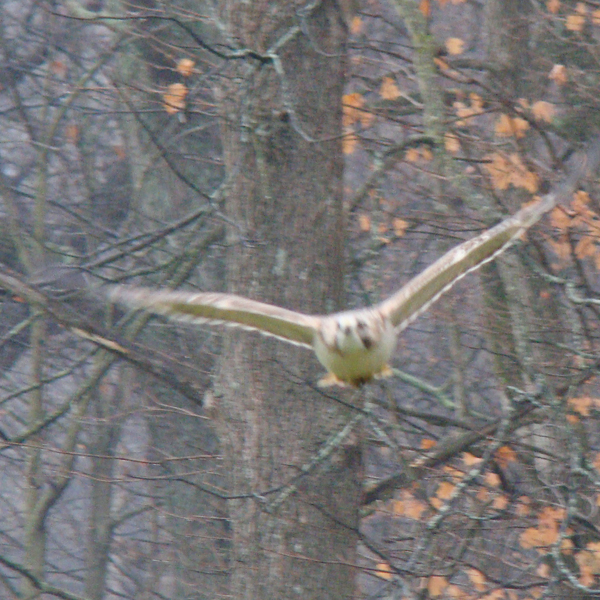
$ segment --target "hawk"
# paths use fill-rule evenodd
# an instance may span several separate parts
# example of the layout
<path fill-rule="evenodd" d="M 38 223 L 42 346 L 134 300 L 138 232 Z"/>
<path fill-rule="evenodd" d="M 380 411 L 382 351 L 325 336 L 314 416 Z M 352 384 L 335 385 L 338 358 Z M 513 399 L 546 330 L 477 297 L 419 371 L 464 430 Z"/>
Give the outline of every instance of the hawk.
<path fill-rule="evenodd" d="M 176 319 L 201 324 L 234 326 L 272 336 L 289 343 L 310 348 L 329 373 L 318 382 L 322 386 L 336 385 L 357 387 L 376 378 L 389 376 L 392 372 L 388 362 L 395 348 L 398 334 L 463 277 L 498 256 L 555 205 L 555 196 L 550 194 L 535 202 L 527 205 L 513 215 L 478 236 L 455 247 L 385 300 L 371 307 L 340 312 L 328 315 L 310 315 L 231 294 L 221 293 L 199 293 L 179 291 L 163 291 L 117 284 L 110 288 L 109 296 L 112 301 Z"/>

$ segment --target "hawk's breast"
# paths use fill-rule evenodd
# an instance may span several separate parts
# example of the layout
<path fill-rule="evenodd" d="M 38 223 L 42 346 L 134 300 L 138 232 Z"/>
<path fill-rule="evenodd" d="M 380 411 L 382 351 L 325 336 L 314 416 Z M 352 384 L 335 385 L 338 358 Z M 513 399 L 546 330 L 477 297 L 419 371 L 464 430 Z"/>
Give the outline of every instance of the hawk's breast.
<path fill-rule="evenodd" d="M 324 319 L 321 327 L 315 336 L 314 349 L 317 357 L 327 370 L 343 381 L 355 384 L 368 381 L 386 369 L 388 361 L 395 347 L 396 333 L 389 319 L 385 319 L 378 311 L 367 309 L 336 314 Z"/>

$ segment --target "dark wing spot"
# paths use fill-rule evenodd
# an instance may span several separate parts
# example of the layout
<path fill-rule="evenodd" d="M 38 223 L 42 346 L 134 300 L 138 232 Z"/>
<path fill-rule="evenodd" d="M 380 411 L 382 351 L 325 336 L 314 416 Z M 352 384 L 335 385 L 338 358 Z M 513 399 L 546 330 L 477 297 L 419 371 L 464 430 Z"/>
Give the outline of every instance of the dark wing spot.
<path fill-rule="evenodd" d="M 364 376 L 359 378 L 351 380 L 350 383 L 353 387 L 359 388 L 368 383 L 374 378 L 371 376 Z"/>
<path fill-rule="evenodd" d="M 366 349 L 370 349 L 373 345 L 373 341 L 369 336 L 365 335 L 361 335 L 359 336 L 363 344 L 363 345 Z"/>
<path fill-rule="evenodd" d="M 368 335 L 369 329 L 366 323 L 362 321 L 357 319 L 356 325 L 357 331 L 358 336 L 366 349 L 370 349 L 373 345 L 374 341 L 370 335 Z"/>

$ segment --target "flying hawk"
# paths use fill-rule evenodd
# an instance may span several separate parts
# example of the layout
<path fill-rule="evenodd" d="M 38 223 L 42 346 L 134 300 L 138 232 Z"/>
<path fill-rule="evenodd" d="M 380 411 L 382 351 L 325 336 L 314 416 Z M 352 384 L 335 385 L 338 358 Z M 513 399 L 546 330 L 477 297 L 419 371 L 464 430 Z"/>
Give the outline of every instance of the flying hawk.
<path fill-rule="evenodd" d="M 375 378 L 390 376 L 391 372 L 388 362 L 395 348 L 398 334 L 465 275 L 495 258 L 554 206 L 556 196 L 549 194 L 538 201 L 527 205 L 515 214 L 482 234 L 455 247 L 384 301 L 371 307 L 325 315 L 309 315 L 231 294 L 164 291 L 121 285 L 111 286 L 109 296 L 112 301 L 192 323 L 235 326 L 273 336 L 287 342 L 313 349 L 318 359 L 329 373 L 319 381 L 320 386 L 339 385 L 359 386 Z"/>

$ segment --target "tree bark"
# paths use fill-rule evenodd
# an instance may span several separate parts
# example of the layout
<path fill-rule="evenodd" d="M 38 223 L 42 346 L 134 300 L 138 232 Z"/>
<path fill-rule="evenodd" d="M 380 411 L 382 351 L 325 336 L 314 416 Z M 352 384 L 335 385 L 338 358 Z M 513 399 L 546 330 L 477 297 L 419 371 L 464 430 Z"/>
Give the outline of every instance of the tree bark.
<path fill-rule="evenodd" d="M 229 229 L 228 290 L 306 312 L 332 311 L 341 307 L 343 284 L 343 234 L 341 126 L 341 106 L 343 89 L 345 26 L 334 2 L 326 1 L 299 19 L 295 2 L 235 2 L 222 2 L 222 16 L 239 45 L 265 55 L 275 46 L 276 60 L 235 63 L 221 90 L 224 122 L 223 135 L 227 170 L 235 178 L 226 211 L 233 224 Z M 357 478 L 358 454 L 351 447 L 341 451 L 298 482 L 298 488 L 279 504 L 278 493 L 267 492 L 294 479 L 330 436 L 342 428 L 349 417 L 348 409 L 313 391 L 307 383 L 316 380 L 317 364 L 309 352 L 243 332 L 227 338 L 215 386 L 222 449 L 230 494 L 249 496 L 229 502 L 233 534 L 231 596 L 238 598 L 349 598 L 353 596 L 359 489 Z M 291 37 L 277 48 L 284 35 Z"/>

